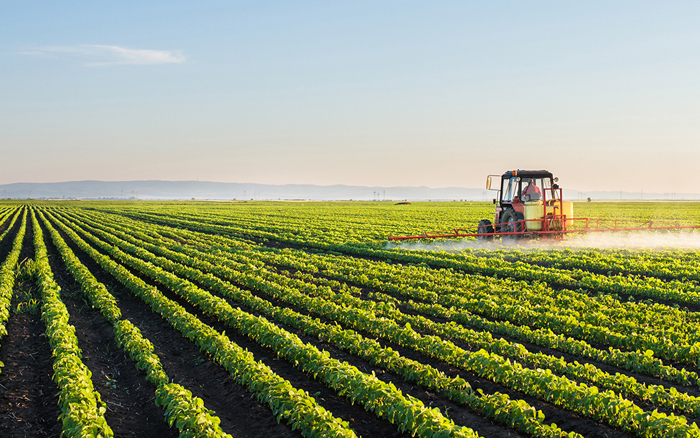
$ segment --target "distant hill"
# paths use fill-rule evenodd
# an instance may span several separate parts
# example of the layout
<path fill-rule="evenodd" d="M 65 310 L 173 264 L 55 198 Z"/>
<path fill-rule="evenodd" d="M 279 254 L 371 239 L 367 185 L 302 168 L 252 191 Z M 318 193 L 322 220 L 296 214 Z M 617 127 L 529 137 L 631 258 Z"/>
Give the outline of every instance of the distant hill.
<path fill-rule="evenodd" d="M 237 199 L 274 200 L 278 199 L 289 200 L 301 199 L 316 200 L 451 200 L 459 199 L 478 200 L 489 200 L 493 196 L 483 189 L 410 187 L 372 187 L 337 185 L 328 186 L 310 185 L 277 185 L 188 181 L 130 181 L 116 182 L 94 181 L 76 181 L 74 182 L 42 183 L 19 183 L 0 185 L 0 198 L 28 199 L 127 199 L 134 198 L 146 200 L 173 200 L 194 198 L 198 200 L 228 200 Z"/>
<path fill-rule="evenodd" d="M 338 185 L 325 186 L 313 185 L 278 185 L 189 181 L 83 181 L 48 183 L 17 183 L 0 185 L 0 198 L 25 199 L 130 199 L 155 200 L 186 200 L 194 198 L 198 200 L 254 200 L 398 200 L 419 201 L 424 200 L 451 200 L 490 201 L 497 193 L 483 189 L 451 187 L 443 188 L 415 187 L 377 187 Z M 614 192 L 583 192 L 572 190 L 565 191 L 565 198 L 575 200 L 585 200 L 588 196 L 595 200 L 663 200 L 668 199 L 683 200 L 700 200 L 700 194 L 681 194 Z"/>

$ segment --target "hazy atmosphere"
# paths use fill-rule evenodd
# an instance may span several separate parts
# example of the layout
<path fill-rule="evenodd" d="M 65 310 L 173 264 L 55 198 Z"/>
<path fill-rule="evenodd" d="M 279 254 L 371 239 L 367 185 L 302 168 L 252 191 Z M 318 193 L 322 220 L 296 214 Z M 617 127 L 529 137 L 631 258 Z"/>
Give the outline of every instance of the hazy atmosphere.
<path fill-rule="evenodd" d="M 296 438 L 300 437 L 607 438 L 700 438 L 700 190 L 696 168 L 700 160 L 700 2 L 620 1 L 186 1 L 40 1 L 3 2 L 0 11 L 0 437 Z"/>
<path fill-rule="evenodd" d="M 4 2 L 0 20 L 0 184 L 27 182 L 162 180 L 242 183 L 382 186 L 483 187 L 485 176 L 511 169 L 547 169 L 559 176 L 563 187 L 584 191 L 699 192 L 694 169 L 700 158 L 700 4 L 691 2 L 330 2 Z"/>

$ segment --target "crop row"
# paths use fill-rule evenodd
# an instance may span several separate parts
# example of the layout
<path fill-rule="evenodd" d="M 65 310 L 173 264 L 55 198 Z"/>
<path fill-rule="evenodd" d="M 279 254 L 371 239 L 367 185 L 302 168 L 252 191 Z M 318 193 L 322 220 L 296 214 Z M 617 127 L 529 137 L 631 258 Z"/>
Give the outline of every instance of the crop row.
<path fill-rule="evenodd" d="M 664 280 L 677 280 L 683 282 L 692 281 L 696 282 L 700 281 L 700 266 L 693 261 L 697 258 L 697 251 L 687 251 L 599 250 L 577 250 L 565 249 L 528 251 L 518 250 L 501 250 L 467 249 L 463 252 L 480 257 L 496 258 L 511 262 L 519 261 L 534 265 L 566 270 L 580 269 L 610 275 L 634 275 L 642 277 L 654 276 Z M 685 252 L 688 257 L 682 257 Z"/>
<path fill-rule="evenodd" d="M 14 271 L 19 258 L 26 227 L 26 210 L 21 212 L 18 208 L 17 212 L 11 221 L 7 229 L 0 236 L 0 243 L 4 240 L 10 231 L 14 226 L 21 213 L 22 218 L 19 230 L 15 236 L 11 250 L 0 266 L 0 339 L 7 334 L 6 324 L 9 317 L 9 312 L 15 280 L 15 275 Z M 0 370 L 3 365 L 0 361 Z"/>

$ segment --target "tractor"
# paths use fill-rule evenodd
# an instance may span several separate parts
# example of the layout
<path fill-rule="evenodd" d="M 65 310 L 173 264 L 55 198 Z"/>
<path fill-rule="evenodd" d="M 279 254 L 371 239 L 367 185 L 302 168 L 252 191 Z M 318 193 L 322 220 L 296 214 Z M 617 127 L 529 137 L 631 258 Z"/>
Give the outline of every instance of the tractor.
<path fill-rule="evenodd" d="M 562 191 L 557 184 L 559 178 L 553 177 L 551 172 L 544 170 L 515 170 L 506 172 L 502 175 L 488 175 L 486 189 L 498 191 L 498 198 L 494 198 L 492 202 L 496 205 L 493 225 L 488 219 L 480 221 L 477 228 L 477 238 L 481 240 L 490 240 L 495 235 L 499 235 L 506 239 L 515 239 L 527 236 L 535 233 L 543 237 L 561 237 L 565 227 L 573 225 L 573 203 L 569 201 L 563 201 Z M 500 188 L 492 188 L 493 177 L 500 177 Z"/>

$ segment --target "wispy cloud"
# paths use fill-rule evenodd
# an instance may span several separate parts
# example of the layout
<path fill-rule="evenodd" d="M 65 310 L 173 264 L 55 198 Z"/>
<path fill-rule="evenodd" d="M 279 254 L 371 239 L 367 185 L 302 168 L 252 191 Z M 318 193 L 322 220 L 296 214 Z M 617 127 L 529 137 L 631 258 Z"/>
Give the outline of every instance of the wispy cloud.
<path fill-rule="evenodd" d="M 172 51 L 137 49 L 131 49 L 119 46 L 101 45 L 89 45 L 62 46 L 48 46 L 32 48 L 19 53 L 26 55 L 60 58 L 69 57 L 83 60 L 86 66 L 97 66 L 120 65 L 128 64 L 135 65 L 150 65 L 180 63 L 185 62 L 185 56 L 179 51 Z"/>

